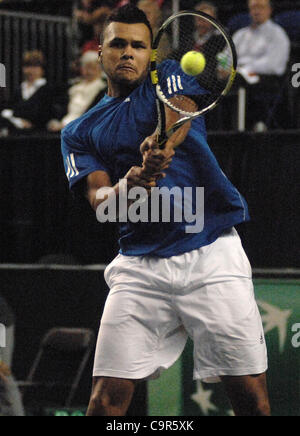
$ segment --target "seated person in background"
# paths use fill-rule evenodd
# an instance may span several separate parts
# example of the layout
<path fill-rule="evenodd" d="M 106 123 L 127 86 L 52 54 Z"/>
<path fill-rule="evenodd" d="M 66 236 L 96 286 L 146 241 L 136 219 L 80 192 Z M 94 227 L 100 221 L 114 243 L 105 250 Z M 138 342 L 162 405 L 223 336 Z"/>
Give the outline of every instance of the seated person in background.
<path fill-rule="evenodd" d="M 248 27 L 239 30 L 232 36 L 237 50 L 238 58 L 238 67 L 240 75 L 243 77 L 243 83 L 248 88 L 249 118 L 249 123 L 256 125 L 268 122 L 268 114 L 280 90 L 280 79 L 286 71 L 290 54 L 290 41 L 284 29 L 271 20 L 272 12 L 272 5 L 270 0 L 248 0 L 249 9 L 252 20 L 252 24 Z M 241 82 L 241 76 L 238 80 Z"/>
<path fill-rule="evenodd" d="M 138 0 L 137 7 L 145 13 L 153 31 L 154 38 L 163 23 L 163 16 L 162 11 L 157 0 Z M 161 46 L 165 52 L 171 51 L 171 44 L 167 36 L 164 34 L 161 44 Z"/>
<path fill-rule="evenodd" d="M 146 14 L 147 18 L 151 25 L 153 32 L 154 36 L 156 34 L 163 22 L 162 13 L 159 5 L 157 1 L 158 0 L 139 0 L 137 4 L 137 7 L 143 11 Z"/>
<path fill-rule="evenodd" d="M 88 51 L 97 51 L 98 53 L 101 34 L 104 26 L 105 21 L 108 16 L 109 15 L 103 14 L 98 20 L 98 21 L 93 24 L 93 37 L 89 40 L 84 43 L 81 47 L 81 54 L 83 54 Z"/>
<path fill-rule="evenodd" d="M 210 79 L 211 71 L 217 70 L 217 56 L 224 48 L 225 44 L 224 39 L 213 26 L 213 25 L 208 22 L 203 20 L 200 17 L 195 19 L 194 46 L 190 49 L 202 52 L 206 59 L 208 68 L 199 76 L 198 81 L 205 88 L 207 83 L 209 83 Z M 204 13 L 217 20 L 218 18 L 218 8 L 212 1 L 202 1 L 195 5 L 195 11 Z M 207 130 L 216 130 L 216 126 L 221 124 L 219 119 L 216 123 L 216 118 L 220 116 L 219 112 L 214 111 L 205 115 Z M 219 79 L 218 75 L 215 79 Z"/>
<path fill-rule="evenodd" d="M 199 51 L 203 53 L 208 63 L 211 63 L 210 68 L 208 68 L 198 77 L 204 82 L 203 86 L 205 87 L 206 75 L 211 75 L 210 71 L 216 70 L 217 64 L 217 55 L 224 49 L 225 43 L 223 36 L 213 27 L 213 25 L 199 17 L 200 18 L 195 18 L 194 46 L 190 49 L 194 50 Z M 217 20 L 218 18 L 218 10 L 215 4 L 209 1 L 202 1 L 195 6 L 195 11 L 204 13 L 208 15 Z"/>
<path fill-rule="evenodd" d="M 69 89 L 69 97 L 68 112 L 60 121 L 56 120 L 51 120 L 48 124 L 48 131 L 53 132 L 58 132 L 66 126 L 70 122 L 78 118 L 96 104 L 97 104 L 104 95 L 107 88 L 107 84 L 102 72 L 98 57 L 98 53 L 94 51 L 88 51 L 80 58 L 81 72 L 81 76 L 80 81 Z"/>
<path fill-rule="evenodd" d="M 22 133 L 39 129 L 44 129 L 48 121 L 53 117 L 52 110 L 52 105 L 53 91 L 47 83 L 45 76 L 45 60 L 43 54 L 39 51 L 29 51 L 24 54 L 22 66 L 24 79 L 20 87 L 16 92 L 11 101 L 1 113 L 0 122 L 0 129 L 6 128 L 11 133 L 18 132 Z"/>
<path fill-rule="evenodd" d="M 223 40 L 213 27 L 206 21 L 201 20 L 201 18 L 195 18 L 195 44 L 193 48 L 195 50 L 204 52 L 205 50 L 210 51 L 211 47 L 216 47 L 215 40 L 218 39 Z M 202 1 L 195 6 L 195 11 L 202 12 L 207 14 L 216 19 L 218 19 L 218 11 L 217 6 L 213 3 L 209 1 Z"/>
<path fill-rule="evenodd" d="M 111 12 L 116 6 L 118 2 L 117 0 L 80 0 L 79 5 L 74 11 L 74 17 L 78 24 L 79 32 L 80 36 L 79 41 L 79 46 L 81 47 L 88 41 L 92 40 L 94 35 L 94 31 L 93 27 L 95 23 L 104 22 L 105 19 Z"/>
<path fill-rule="evenodd" d="M 273 75 L 280 76 L 285 73 L 290 53 L 290 42 L 286 33 L 282 27 L 277 24 L 271 19 L 272 13 L 272 6 L 270 0 L 249 0 L 248 4 L 252 22 L 251 26 L 241 29 L 234 34 L 233 38 L 238 54 L 238 66 L 246 71 L 250 75 Z"/>

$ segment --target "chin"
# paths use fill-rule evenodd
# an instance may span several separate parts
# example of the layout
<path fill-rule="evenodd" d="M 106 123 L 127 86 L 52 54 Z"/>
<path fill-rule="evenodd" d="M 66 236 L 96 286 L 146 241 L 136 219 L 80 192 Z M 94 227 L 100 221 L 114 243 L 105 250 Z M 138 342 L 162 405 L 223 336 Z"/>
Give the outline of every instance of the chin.
<path fill-rule="evenodd" d="M 119 76 L 116 81 L 118 83 L 123 86 L 125 86 L 129 88 L 135 88 L 139 86 L 145 79 L 145 77 L 139 77 L 141 78 L 135 77 L 136 78 L 121 77 Z"/>

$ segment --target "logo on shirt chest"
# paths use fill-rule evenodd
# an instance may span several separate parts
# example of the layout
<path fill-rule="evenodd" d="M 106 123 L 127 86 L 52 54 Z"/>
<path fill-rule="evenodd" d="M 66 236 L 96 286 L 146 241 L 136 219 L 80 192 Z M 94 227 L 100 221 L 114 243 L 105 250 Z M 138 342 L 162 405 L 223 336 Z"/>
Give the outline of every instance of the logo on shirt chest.
<path fill-rule="evenodd" d="M 180 75 L 171 75 L 171 76 L 167 78 L 167 81 L 168 93 L 171 95 L 179 91 L 179 90 L 183 90 L 182 82 L 181 77 Z"/>

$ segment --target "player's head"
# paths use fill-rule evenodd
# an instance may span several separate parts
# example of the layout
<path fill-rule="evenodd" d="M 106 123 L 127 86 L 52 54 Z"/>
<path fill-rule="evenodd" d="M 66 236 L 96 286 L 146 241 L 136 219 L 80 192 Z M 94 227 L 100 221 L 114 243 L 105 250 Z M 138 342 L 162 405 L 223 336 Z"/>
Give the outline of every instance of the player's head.
<path fill-rule="evenodd" d="M 206 14 L 211 16 L 216 19 L 217 19 L 218 14 L 218 10 L 216 5 L 210 1 L 202 1 L 195 5 L 195 11 L 206 13 Z M 196 18 L 195 20 L 195 24 L 197 32 L 199 36 L 203 36 L 209 32 L 210 32 L 213 27 L 209 22 L 200 18 Z"/>
<path fill-rule="evenodd" d="M 272 15 L 272 4 L 271 0 L 248 0 L 248 5 L 250 14 L 252 18 L 253 23 L 257 25 L 263 24 L 264 23 L 270 19 Z"/>
<path fill-rule="evenodd" d="M 105 25 L 101 39 L 100 52 L 101 63 L 110 83 L 133 89 L 143 82 L 148 75 L 150 62 L 153 35 L 151 27 L 145 13 L 133 5 L 127 5 L 119 9 L 108 18 Z"/>

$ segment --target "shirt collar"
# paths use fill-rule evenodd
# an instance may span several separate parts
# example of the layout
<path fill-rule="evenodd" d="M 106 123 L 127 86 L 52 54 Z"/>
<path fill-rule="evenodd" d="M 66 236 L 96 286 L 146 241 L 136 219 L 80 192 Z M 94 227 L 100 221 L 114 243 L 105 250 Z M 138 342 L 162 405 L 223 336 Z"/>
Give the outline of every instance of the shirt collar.
<path fill-rule="evenodd" d="M 47 81 L 45 78 L 41 78 L 36 80 L 30 85 L 30 88 L 33 88 L 38 89 L 43 86 L 46 85 Z M 28 86 L 27 82 L 23 82 L 21 85 L 23 89 L 28 87 Z"/>
<path fill-rule="evenodd" d="M 272 22 L 272 20 L 270 19 L 268 20 L 262 24 L 259 25 L 254 27 L 250 26 L 253 27 L 251 28 L 255 30 L 259 29 L 263 29 L 269 26 Z"/>

